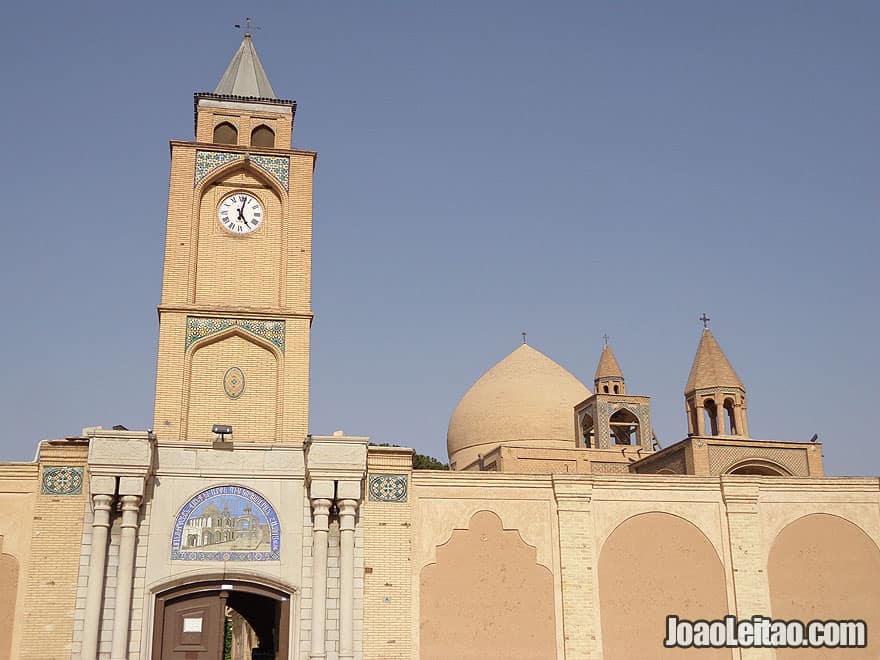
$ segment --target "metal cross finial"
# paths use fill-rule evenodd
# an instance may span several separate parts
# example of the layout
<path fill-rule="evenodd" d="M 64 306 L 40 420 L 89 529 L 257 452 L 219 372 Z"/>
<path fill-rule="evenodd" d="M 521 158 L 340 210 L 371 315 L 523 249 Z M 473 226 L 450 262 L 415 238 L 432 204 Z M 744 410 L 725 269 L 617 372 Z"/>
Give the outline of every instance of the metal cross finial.
<path fill-rule="evenodd" d="M 704 327 L 704 329 L 708 329 L 709 325 L 709 321 L 712 320 L 706 315 L 705 311 L 700 318 L 700 319 L 703 323 Z"/>
<path fill-rule="evenodd" d="M 607 346 L 608 345 L 609 337 L 606 332 L 606 334 L 603 334 L 603 337 L 605 346 Z"/>
<path fill-rule="evenodd" d="M 527 343 L 526 340 L 527 333 L 525 332 L 521 332 L 522 338 L 522 343 L 525 344 Z"/>

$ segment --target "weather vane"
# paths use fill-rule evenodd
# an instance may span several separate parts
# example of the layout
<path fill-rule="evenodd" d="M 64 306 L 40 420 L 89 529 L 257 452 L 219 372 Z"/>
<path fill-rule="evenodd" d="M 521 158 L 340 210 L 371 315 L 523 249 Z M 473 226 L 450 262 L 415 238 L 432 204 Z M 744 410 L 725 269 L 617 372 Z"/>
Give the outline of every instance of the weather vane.
<path fill-rule="evenodd" d="M 700 318 L 700 319 L 703 323 L 704 329 L 708 329 L 709 325 L 709 321 L 712 320 L 706 315 L 705 311 Z"/>
<path fill-rule="evenodd" d="M 258 26 L 252 26 L 251 23 L 252 20 L 251 17 L 246 17 L 245 22 L 245 35 L 248 36 L 250 35 L 252 27 L 255 29 L 263 29 Z M 242 24 L 235 24 L 234 27 L 238 29 L 242 29 Z"/>

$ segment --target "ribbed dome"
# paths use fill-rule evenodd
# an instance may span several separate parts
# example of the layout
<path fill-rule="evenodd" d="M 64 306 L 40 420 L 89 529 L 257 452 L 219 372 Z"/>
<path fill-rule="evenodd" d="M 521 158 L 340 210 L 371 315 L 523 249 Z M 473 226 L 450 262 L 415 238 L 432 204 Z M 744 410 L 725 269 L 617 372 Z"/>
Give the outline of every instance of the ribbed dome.
<path fill-rule="evenodd" d="M 524 343 L 487 371 L 465 394 L 452 414 L 448 428 L 447 445 L 450 461 L 456 462 L 456 468 L 461 469 L 477 458 L 477 454 L 484 453 L 501 444 L 543 447 L 573 447 L 575 443 L 573 406 L 591 395 L 590 390 L 572 374 L 545 355 Z"/>

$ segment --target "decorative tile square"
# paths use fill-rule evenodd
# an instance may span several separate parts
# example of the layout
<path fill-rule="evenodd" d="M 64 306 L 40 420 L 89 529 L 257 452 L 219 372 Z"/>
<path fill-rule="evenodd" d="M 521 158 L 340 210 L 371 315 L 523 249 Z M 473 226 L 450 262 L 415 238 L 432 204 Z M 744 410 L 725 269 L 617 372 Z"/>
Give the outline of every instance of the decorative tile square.
<path fill-rule="evenodd" d="M 407 501 L 407 479 L 406 475 L 382 474 L 377 474 L 369 476 L 369 498 L 371 501 L 394 502 L 403 502 Z"/>
<path fill-rule="evenodd" d="M 41 494 L 64 495 L 78 495 L 82 493 L 83 481 L 83 467 L 59 466 L 46 466 L 43 470 L 41 490 Z"/>

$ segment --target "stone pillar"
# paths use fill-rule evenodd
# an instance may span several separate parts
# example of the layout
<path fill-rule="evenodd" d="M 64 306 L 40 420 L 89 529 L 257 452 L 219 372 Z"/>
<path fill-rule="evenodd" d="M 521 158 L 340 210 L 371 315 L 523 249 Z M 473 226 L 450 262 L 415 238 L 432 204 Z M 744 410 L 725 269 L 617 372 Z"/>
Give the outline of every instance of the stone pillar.
<path fill-rule="evenodd" d="M 140 506 L 142 499 L 144 479 L 136 477 L 121 477 L 119 490 L 122 512 L 121 535 L 119 551 L 111 652 L 111 660 L 126 660 L 127 656 L 129 630 L 136 541 Z"/>
<path fill-rule="evenodd" d="M 329 510 L 331 503 L 331 498 L 312 498 L 313 518 L 313 552 L 312 603 L 312 616 L 310 658 L 323 660 L 326 656 L 325 642 L 327 583 L 327 558 L 329 523 Z M 313 491 L 318 490 L 313 483 Z M 331 491 L 334 485 L 330 482 Z"/>
<path fill-rule="evenodd" d="M 722 403 L 716 405 L 716 421 L 717 435 L 725 435 L 725 431 L 726 429 L 724 416 L 725 414 L 724 406 L 722 400 Z"/>
<path fill-rule="evenodd" d="M 342 499 L 338 501 L 340 521 L 340 598 L 339 631 L 339 660 L 353 660 L 354 654 L 353 621 L 354 613 L 354 547 L 355 519 L 358 503 L 357 499 Z M 343 484 L 339 483 L 342 491 Z M 360 484 L 356 484 L 359 491 Z"/>
<path fill-rule="evenodd" d="M 102 606 L 106 560 L 111 508 L 116 488 L 116 481 L 114 477 L 99 476 L 90 478 L 90 489 L 93 506 L 93 516 L 85 609 L 81 656 L 83 660 L 97 660 L 97 654 Z"/>
<path fill-rule="evenodd" d="M 705 421 L 705 417 L 704 406 L 698 403 L 695 407 L 696 411 L 697 431 L 697 436 L 706 436 Z"/>

